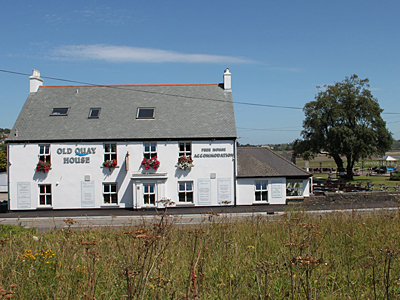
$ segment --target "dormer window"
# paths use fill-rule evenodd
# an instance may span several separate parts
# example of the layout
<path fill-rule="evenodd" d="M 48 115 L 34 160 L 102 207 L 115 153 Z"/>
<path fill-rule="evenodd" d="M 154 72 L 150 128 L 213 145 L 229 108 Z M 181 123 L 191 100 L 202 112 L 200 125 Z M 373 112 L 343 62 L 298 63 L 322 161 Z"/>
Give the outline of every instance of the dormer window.
<path fill-rule="evenodd" d="M 90 110 L 88 118 L 92 119 L 97 118 L 99 118 L 101 108 L 90 108 Z"/>
<path fill-rule="evenodd" d="M 68 115 L 69 109 L 70 108 L 53 108 L 51 115 L 52 116 L 64 116 Z"/>
<path fill-rule="evenodd" d="M 155 109 L 156 108 L 138 108 L 137 113 L 137 119 L 154 119 Z"/>

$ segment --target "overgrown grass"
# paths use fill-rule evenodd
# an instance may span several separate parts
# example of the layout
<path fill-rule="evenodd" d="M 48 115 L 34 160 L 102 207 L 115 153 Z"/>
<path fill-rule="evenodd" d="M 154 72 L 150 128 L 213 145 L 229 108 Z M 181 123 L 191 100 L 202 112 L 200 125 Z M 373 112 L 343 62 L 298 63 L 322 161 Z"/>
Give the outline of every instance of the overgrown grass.
<path fill-rule="evenodd" d="M 0 299 L 209 299 L 391 299 L 398 296 L 400 280 L 400 211 L 383 212 L 364 215 L 355 212 L 348 214 L 337 212 L 320 216 L 316 216 L 300 211 L 292 211 L 273 221 L 265 217 L 255 216 L 243 221 L 237 221 L 213 214 L 208 216 L 212 221 L 190 227 L 177 226 L 168 216 L 160 216 L 151 223 L 144 223 L 139 227 L 100 230 L 90 229 L 54 231 L 39 235 L 32 231 L 16 230 L 0 239 L 1 254 L 0 259 Z M 65 224 L 72 225 L 76 221 L 68 219 Z"/>

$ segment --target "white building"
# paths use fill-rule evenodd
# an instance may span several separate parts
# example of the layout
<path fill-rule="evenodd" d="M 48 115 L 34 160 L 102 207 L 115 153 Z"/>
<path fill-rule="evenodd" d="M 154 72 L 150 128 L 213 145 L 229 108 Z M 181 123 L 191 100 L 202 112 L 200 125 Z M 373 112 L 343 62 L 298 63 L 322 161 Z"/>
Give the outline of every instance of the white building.
<path fill-rule="evenodd" d="M 44 86 L 39 72 L 35 70 L 30 78 L 30 93 L 13 128 L 7 141 L 8 145 L 9 210 L 98 208 L 109 207 L 129 208 L 162 207 L 167 200 L 174 202 L 173 206 L 209 206 L 264 203 L 286 203 L 286 178 L 270 180 L 266 176 L 262 186 L 272 191 L 267 200 L 261 195 L 262 201 L 257 200 L 260 177 L 236 179 L 237 162 L 236 131 L 231 86 L 231 75 L 228 69 L 224 73 L 224 84 L 125 85 L 109 86 Z M 193 164 L 178 163 L 179 158 L 193 159 Z M 279 197 L 277 190 L 278 180 L 281 185 Z M 302 195 L 308 196 L 306 185 Z M 301 176 L 308 178 L 308 173 L 302 172 Z"/>

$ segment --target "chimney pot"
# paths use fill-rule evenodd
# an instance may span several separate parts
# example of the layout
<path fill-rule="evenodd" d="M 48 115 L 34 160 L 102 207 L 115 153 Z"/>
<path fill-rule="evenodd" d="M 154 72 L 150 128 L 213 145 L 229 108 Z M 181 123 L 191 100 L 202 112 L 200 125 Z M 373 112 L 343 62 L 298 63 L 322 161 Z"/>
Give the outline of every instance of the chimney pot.
<path fill-rule="evenodd" d="M 227 91 L 231 91 L 231 74 L 229 70 L 229 68 L 226 68 L 224 72 L 223 78 L 224 90 Z"/>
<path fill-rule="evenodd" d="M 39 87 L 43 85 L 43 80 L 40 76 L 40 71 L 34 69 L 32 72 L 32 75 L 29 77 L 30 81 L 30 93 L 38 92 L 36 91 L 40 88 Z"/>

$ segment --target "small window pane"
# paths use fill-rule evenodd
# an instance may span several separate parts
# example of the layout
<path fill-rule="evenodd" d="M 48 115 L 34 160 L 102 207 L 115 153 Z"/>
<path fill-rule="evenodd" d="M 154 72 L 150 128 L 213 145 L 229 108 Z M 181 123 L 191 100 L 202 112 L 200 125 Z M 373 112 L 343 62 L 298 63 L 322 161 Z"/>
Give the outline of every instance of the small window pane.
<path fill-rule="evenodd" d="M 188 194 L 187 192 L 187 202 L 193 202 L 193 192 L 189 192 Z"/>
<path fill-rule="evenodd" d="M 155 204 L 155 194 L 150 194 L 150 204 Z"/>
<path fill-rule="evenodd" d="M 185 202 L 185 193 L 179 193 L 179 202 Z"/>
<path fill-rule="evenodd" d="M 150 118 L 154 118 L 154 108 L 138 108 L 138 111 L 137 118 L 142 119 L 140 118 L 145 118 L 149 119 Z"/>
<path fill-rule="evenodd" d="M 89 118 L 99 118 L 100 112 L 100 108 L 91 108 L 89 114 Z"/>
<path fill-rule="evenodd" d="M 268 200 L 267 197 L 267 192 L 263 192 L 262 195 L 262 199 L 263 201 L 267 201 Z"/>
<path fill-rule="evenodd" d="M 188 191 L 192 191 L 192 183 L 191 182 L 187 182 L 186 186 L 186 190 Z"/>
<path fill-rule="evenodd" d="M 184 182 L 180 182 L 179 185 L 179 191 L 185 191 L 185 183 Z"/>

